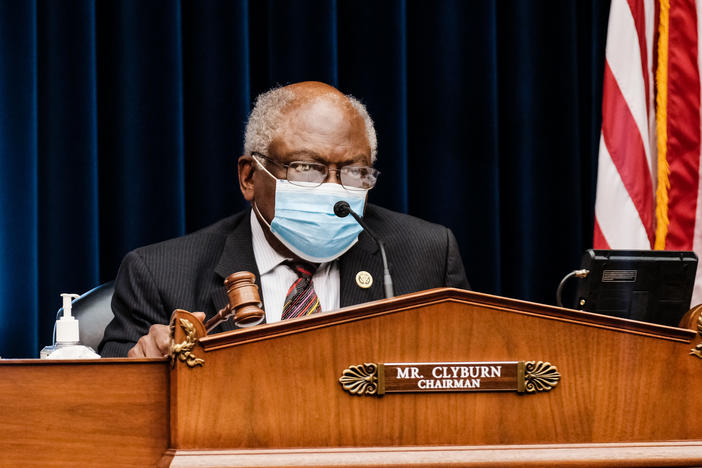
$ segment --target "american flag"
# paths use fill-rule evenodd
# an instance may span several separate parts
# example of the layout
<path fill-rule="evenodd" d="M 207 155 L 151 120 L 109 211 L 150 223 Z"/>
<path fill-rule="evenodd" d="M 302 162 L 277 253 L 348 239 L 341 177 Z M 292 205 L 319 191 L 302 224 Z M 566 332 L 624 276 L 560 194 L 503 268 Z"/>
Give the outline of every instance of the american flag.
<path fill-rule="evenodd" d="M 602 249 L 643 249 L 694 250 L 702 260 L 702 188 L 700 172 L 701 138 L 702 131 L 700 113 L 700 49 L 697 44 L 700 36 L 700 3 L 693 0 L 612 0 L 609 19 L 603 87 L 603 120 L 600 140 L 595 211 L 594 247 Z M 702 303 L 702 278 L 698 267 L 692 305 Z"/>

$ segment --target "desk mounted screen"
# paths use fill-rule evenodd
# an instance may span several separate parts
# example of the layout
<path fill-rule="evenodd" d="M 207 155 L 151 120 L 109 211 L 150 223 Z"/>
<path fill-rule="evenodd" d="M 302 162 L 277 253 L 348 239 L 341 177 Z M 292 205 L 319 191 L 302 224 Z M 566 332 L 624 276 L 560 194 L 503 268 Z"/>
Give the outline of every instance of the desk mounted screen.
<path fill-rule="evenodd" d="M 580 280 L 576 296 L 576 309 L 607 315 L 677 327 L 680 320 L 689 308 L 698 260 L 694 252 L 674 251 L 600 250 L 589 249 L 583 255 L 581 268 L 589 270 L 587 277 Z"/>

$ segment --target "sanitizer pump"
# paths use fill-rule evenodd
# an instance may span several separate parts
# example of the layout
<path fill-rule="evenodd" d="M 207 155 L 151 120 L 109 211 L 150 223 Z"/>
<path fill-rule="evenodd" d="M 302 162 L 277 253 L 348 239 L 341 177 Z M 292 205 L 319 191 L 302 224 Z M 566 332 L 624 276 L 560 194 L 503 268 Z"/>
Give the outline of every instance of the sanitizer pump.
<path fill-rule="evenodd" d="M 56 342 L 60 345 L 74 345 L 79 344 L 79 321 L 71 315 L 72 311 L 72 299 L 80 297 L 76 294 L 62 293 L 61 296 L 63 300 L 63 314 L 61 318 L 56 321 Z"/>
<path fill-rule="evenodd" d="M 63 301 L 63 314 L 61 318 L 56 321 L 56 341 L 54 345 L 48 346 L 41 350 L 40 357 L 43 359 L 84 359 L 101 358 L 92 348 L 80 344 L 79 331 L 79 321 L 71 315 L 72 309 L 72 299 L 80 297 L 76 294 L 63 293 L 61 294 Z"/>

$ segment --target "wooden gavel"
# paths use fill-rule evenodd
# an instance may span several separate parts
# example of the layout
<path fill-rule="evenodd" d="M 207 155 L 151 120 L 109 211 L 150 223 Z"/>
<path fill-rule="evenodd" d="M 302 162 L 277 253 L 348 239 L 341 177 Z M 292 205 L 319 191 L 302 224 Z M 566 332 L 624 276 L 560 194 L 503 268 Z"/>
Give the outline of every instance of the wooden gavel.
<path fill-rule="evenodd" d="M 262 322 L 265 316 L 262 306 L 258 287 L 255 283 L 255 275 L 247 271 L 242 271 L 229 275 L 224 281 L 224 285 L 229 301 L 229 303 L 214 316 L 206 322 L 205 326 L 208 333 L 221 323 L 227 320 L 233 315 L 235 324 L 239 327 L 250 327 L 258 324 Z"/>

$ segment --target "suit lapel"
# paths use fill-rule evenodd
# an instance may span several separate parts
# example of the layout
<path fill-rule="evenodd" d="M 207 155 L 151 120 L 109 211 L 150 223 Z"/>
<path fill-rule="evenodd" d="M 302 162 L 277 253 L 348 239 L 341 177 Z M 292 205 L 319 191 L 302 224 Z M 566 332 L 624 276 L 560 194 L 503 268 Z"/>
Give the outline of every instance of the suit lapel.
<path fill-rule="evenodd" d="M 344 307 L 384 298 L 382 260 L 378 247 L 366 232 L 362 232 L 359 236 L 357 244 L 340 258 L 340 306 Z M 372 276 L 373 282 L 370 288 L 361 288 L 356 281 L 356 276 L 359 271 L 366 271 Z"/>
<path fill-rule="evenodd" d="M 223 286 L 223 280 L 228 276 L 233 273 L 241 271 L 249 271 L 255 275 L 262 301 L 263 300 L 258 268 L 256 263 L 252 245 L 252 237 L 250 221 L 250 209 L 240 220 L 229 235 L 227 237 L 222 253 L 214 271 L 221 279 L 221 287 L 216 288 L 212 296 L 212 300 L 215 306 L 215 310 L 219 310 L 227 305 L 229 301 Z M 236 328 L 232 320 L 228 320 L 216 329 L 218 332 L 232 330 Z"/>

